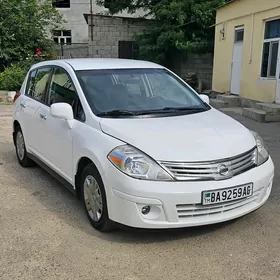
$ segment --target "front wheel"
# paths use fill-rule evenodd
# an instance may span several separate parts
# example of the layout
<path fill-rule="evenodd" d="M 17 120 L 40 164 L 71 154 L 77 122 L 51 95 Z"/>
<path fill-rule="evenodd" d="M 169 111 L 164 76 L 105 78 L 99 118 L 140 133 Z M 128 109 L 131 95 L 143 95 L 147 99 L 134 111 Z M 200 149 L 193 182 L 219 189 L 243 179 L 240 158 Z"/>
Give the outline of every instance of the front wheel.
<path fill-rule="evenodd" d="M 109 219 L 108 215 L 106 195 L 103 183 L 100 175 L 93 164 L 89 164 L 84 170 L 81 177 L 81 182 L 82 198 L 87 215 L 93 227 L 98 230 L 103 232 L 107 232 L 113 230 L 114 228 L 111 221 Z"/>

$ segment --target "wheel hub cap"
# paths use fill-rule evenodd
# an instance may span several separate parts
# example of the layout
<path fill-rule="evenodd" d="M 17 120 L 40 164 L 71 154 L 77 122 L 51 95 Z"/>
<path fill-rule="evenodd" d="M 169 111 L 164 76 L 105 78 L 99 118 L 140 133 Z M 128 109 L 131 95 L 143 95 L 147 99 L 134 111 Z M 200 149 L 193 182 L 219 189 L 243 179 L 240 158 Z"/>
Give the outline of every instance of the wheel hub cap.
<path fill-rule="evenodd" d="M 102 213 L 103 209 L 102 197 L 101 192 L 99 186 L 97 182 L 93 176 L 89 175 L 90 176 L 87 176 L 84 182 L 84 197 L 86 205 L 86 208 L 92 220 L 96 221 L 96 222 L 100 220 L 101 218 Z"/>
<path fill-rule="evenodd" d="M 17 134 L 16 139 L 16 143 L 17 153 L 20 160 L 23 160 L 24 156 L 25 147 L 24 146 L 24 141 L 22 133 L 19 131 Z"/>

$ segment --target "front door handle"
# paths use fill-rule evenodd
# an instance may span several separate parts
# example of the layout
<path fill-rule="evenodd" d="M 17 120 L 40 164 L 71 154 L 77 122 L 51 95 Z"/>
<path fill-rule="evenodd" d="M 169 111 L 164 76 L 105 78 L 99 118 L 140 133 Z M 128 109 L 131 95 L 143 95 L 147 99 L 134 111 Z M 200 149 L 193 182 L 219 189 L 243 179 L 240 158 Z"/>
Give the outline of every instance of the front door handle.
<path fill-rule="evenodd" d="M 46 120 L 47 119 L 45 115 L 44 114 L 40 114 L 40 118 L 44 120 Z"/>

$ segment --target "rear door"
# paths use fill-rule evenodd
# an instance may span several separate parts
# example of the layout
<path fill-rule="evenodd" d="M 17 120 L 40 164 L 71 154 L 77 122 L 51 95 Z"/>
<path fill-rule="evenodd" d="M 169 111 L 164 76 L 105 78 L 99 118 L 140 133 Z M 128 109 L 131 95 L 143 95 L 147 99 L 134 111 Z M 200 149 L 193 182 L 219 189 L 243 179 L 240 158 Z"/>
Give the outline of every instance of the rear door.
<path fill-rule="evenodd" d="M 42 68 L 35 69 L 30 72 L 25 95 L 25 98 L 21 100 L 21 107 L 24 112 L 23 116 L 24 118 L 24 134 L 25 140 L 29 150 L 38 157 L 42 158 L 42 147 L 46 144 L 42 136 L 42 126 L 43 118 L 40 114 L 42 108 L 46 107 L 45 100 L 46 91 L 49 83 L 50 75 L 52 68 L 50 67 L 40 67 Z"/>

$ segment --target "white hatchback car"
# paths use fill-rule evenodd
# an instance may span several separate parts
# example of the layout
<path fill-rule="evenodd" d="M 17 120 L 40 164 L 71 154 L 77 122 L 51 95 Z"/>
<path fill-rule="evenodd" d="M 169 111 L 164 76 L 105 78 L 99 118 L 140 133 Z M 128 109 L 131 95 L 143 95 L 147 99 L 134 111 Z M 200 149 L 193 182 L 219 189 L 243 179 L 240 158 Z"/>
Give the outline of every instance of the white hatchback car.
<path fill-rule="evenodd" d="M 236 121 L 211 107 L 207 96 L 199 95 L 174 73 L 159 65 L 150 62 L 114 59 L 74 59 L 43 62 L 33 66 L 28 73 L 19 93 L 15 97 L 13 120 L 13 137 L 19 163 L 25 167 L 38 163 L 65 184 L 82 199 L 90 222 L 96 230 L 109 231 L 116 223 L 139 228 L 176 228 L 212 224 L 237 218 L 257 209 L 266 202 L 271 192 L 274 173 L 274 165 L 259 135 L 247 129 Z"/>

